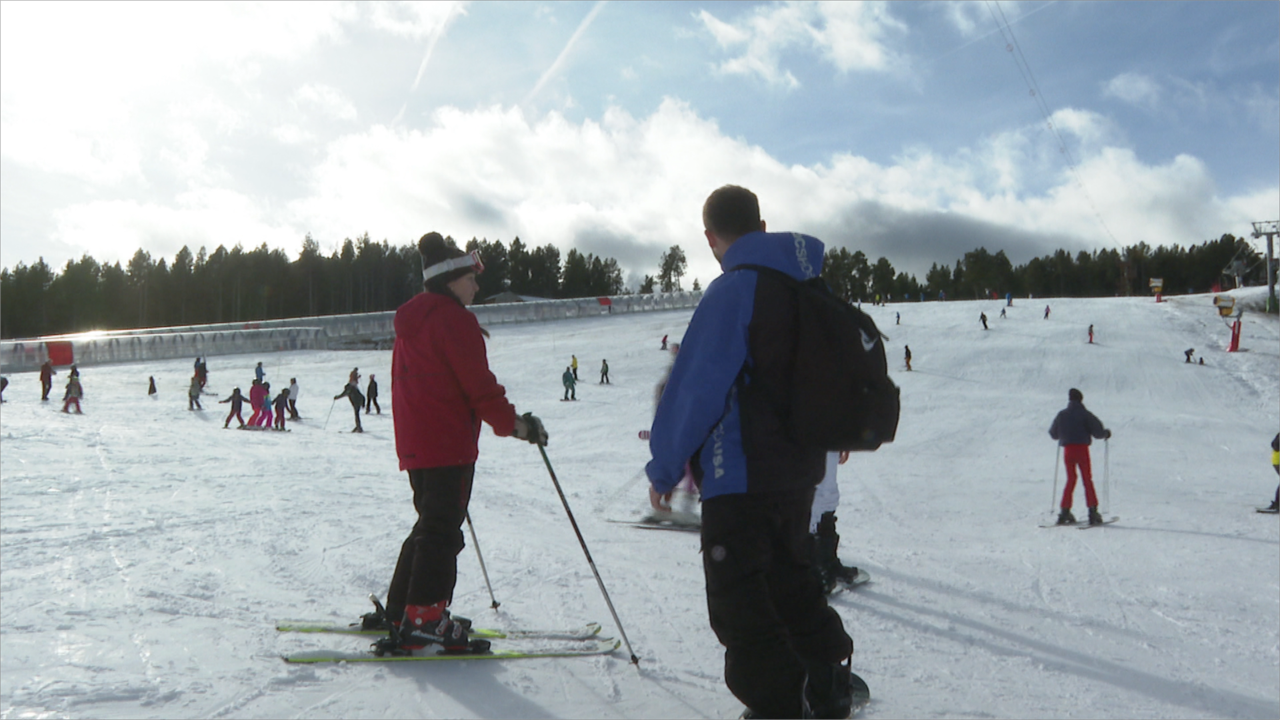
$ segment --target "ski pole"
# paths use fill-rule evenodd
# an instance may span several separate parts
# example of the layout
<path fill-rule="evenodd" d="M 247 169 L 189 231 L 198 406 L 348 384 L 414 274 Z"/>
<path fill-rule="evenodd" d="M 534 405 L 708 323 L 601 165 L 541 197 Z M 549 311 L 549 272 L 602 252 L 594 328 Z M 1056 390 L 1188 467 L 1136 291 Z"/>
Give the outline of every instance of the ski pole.
<path fill-rule="evenodd" d="M 1051 499 L 1051 507 L 1050 512 L 1052 513 L 1056 506 L 1057 498 L 1057 491 L 1056 491 L 1058 479 L 1059 465 L 1061 464 L 1059 461 L 1061 454 L 1061 447 L 1060 445 L 1055 453 L 1053 493 Z"/>
<path fill-rule="evenodd" d="M 620 621 L 600 575 L 593 560 L 567 501 L 566 497 L 552 467 L 543 445 L 539 444 L 538 448 L 561 500 L 574 531 L 581 546 L 610 612 L 630 655 L 630 662 L 638 666 L 639 658 L 634 652 Z"/>
<path fill-rule="evenodd" d="M 491 598 L 491 608 L 496 610 L 500 604 L 495 598 L 482 554 L 479 547 L 477 537 L 468 510 L 466 513 L 466 520 L 479 561 L 483 576 Z"/>
<path fill-rule="evenodd" d="M 336 398 L 331 402 L 331 406 L 326 418 L 325 422 L 322 428 L 322 431 L 327 429 L 327 424 L 331 415 L 333 408 L 336 403 Z"/>

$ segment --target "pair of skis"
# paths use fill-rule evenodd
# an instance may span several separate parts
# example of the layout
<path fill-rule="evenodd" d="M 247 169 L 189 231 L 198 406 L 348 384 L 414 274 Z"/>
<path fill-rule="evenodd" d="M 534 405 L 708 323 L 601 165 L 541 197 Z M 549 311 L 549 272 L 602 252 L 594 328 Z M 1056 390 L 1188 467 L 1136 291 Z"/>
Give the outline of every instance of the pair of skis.
<path fill-rule="evenodd" d="M 606 655 L 620 647 L 620 640 L 600 636 L 601 624 L 592 622 L 576 628 L 538 630 L 524 629 L 471 628 L 472 649 L 460 651 L 444 651 L 441 646 L 433 645 L 404 654 L 378 654 L 377 643 L 367 651 L 310 650 L 284 655 L 283 659 L 290 663 L 381 662 L 411 662 L 465 660 L 501 660 Z M 388 630 L 365 628 L 362 622 L 346 624 L 308 621 L 286 621 L 276 624 L 276 630 L 282 632 L 349 635 L 364 638 L 386 638 Z"/>
<path fill-rule="evenodd" d="M 1086 520 L 1074 523 L 1060 524 L 1056 523 L 1042 524 L 1038 527 L 1044 528 L 1065 527 L 1073 527 L 1077 529 L 1085 530 L 1096 527 L 1100 527 L 1114 523 L 1120 519 L 1117 515 L 1104 519 L 1102 523 L 1091 524 Z"/>

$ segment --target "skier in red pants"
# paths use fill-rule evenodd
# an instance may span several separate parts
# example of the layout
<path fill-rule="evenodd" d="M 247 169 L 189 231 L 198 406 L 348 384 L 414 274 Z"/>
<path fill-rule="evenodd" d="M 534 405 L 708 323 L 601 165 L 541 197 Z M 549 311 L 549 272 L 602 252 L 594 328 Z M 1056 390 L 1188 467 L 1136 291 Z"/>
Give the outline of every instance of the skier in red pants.
<path fill-rule="evenodd" d="M 1088 520 L 1090 525 L 1102 524 L 1103 520 L 1098 510 L 1098 503 L 1092 479 L 1089 446 L 1094 438 L 1107 439 L 1111 438 L 1111 431 L 1105 428 L 1100 420 L 1083 406 L 1083 395 L 1078 389 L 1072 388 L 1069 392 L 1069 405 L 1057 415 L 1049 431 L 1050 436 L 1062 445 L 1067 478 L 1057 524 L 1075 524 L 1076 520 L 1071 512 L 1073 496 L 1078 470 L 1084 486 L 1088 508 Z"/>

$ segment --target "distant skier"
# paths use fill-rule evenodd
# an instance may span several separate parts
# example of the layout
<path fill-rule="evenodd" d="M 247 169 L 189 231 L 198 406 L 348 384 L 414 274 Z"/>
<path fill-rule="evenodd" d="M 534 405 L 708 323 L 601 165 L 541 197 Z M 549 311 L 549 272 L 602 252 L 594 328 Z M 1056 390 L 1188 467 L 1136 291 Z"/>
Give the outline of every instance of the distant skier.
<path fill-rule="evenodd" d="M 40 378 L 42 389 L 42 401 L 47 401 L 52 387 L 52 378 L 56 373 L 52 365 L 51 361 L 47 360 L 41 365 Z"/>
<path fill-rule="evenodd" d="M 298 397 L 299 389 L 296 378 L 290 378 L 289 397 L 288 403 L 289 405 L 290 420 L 298 421 L 300 417 L 297 411 L 296 402 Z"/>
<path fill-rule="evenodd" d="M 377 414 L 381 414 L 380 406 L 378 402 L 378 386 L 375 377 L 372 373 L 366 391 L 365 414 L 368 414 L 371 408 L 375 409 Z"/>
<path fill-rule="evenodd" d="M 195 361 L 194 371 L 199 383 L 200 388 L 203 389 L 207 383 L 208 370 L 206 361 L 201 357 L 197 357 Z"/>
<path fill-rule="evenodd" d="M 264 382 L 262 386 L 264 391 L 262 403 L 262 412 L 259 417 L 258 426 L 263 429 L 270 429 L 273 425 L 274 414 L 273 412 L 271 392 L 269 382 Z"/>
<path fill-rule="evenodd" d="M 242 405 L 245 399 L 239 387 L 235 387 L 229 397 L 219 402 L 219 404 L 230 403 L 230 410 L 224 422 L 224 429 L 228 428 L 230 420 L 234 417 L 238 420 L 240 429 L 246 428 L 246 424 L 242 416 Z"/>
<path fill-rule="evenodd" d="M 895 325 L 900 325 L 900 318 L 901 320 L 900 312 L 896 312 L 895 315 Z"/>
<path fill-rule="evenodd" d="M 361 377 L 360 373 L 358 372 L 358 368 L 353 368 L 349 375 L 349 383 L 355 384 L 358 386 L 359 381 Z"/>
<path fill-rule="evenodd" d="M 278 431 L 284 431 L 286 428 L 285 414 L 287 410 L 289 395 L 289 390 L 284 388 L 274 401 L 274 410 L 275 414 L 274 425 L 274 429 Z"/>
<path fill-rule="evenodd" d="M 1047 305 L 1046 306 L 1044 314 L 1044 319 L 1048 319 L 1048 318 L 1050 314 L 1050 307 L 1051 306 Z"/>
<path fill-rule="evenodd" d="M 601 369 L 601 375 L 600 384 L 611 384 L 608 376 L 609 370 L 607 359 L 603 359 Z"/>
<path fill-rule="evenodd" d="M 980 321 L 982 325 L 984 330 L 988 330 L 988 322 L 987 317 L 983 311 L 980 315 Z"/>
<path fill-rule="evenodd" d="M 912 354 L 910 350 L 909 345 L 904 345 L 904 356 L 906 368 L 907 372 L 912 370 L 911 364 L 912 358 Z"/>
<path fill-rule="evenodd" d="M 1271 457 L 1271 462 L 1276 473 L 1280 476 L 1280 433 L 1273 438 L 1271 445 L 1272 450 Z M 1278 485 L 1275 497 L 1270 505 L 1266 510 L 1268 512 L 1280 512 L 1280 485 Z"/>
<path fill-rule="evenodd" d="M 351 374 L 355 379 L 350 380 L 342 392 L 334 397 L 334 401 L 346 396 L 352 405 L 354 411 L 356 424 L 351 433 L 362 433 L 363 429 L 361 424 L 360 413 L 365 401 L 365 399 L 358 388 L 358 375 L 354 369 Z"/>
<path fill-rule="evenodd" d="M 666 351 L 668 348 L 668 335 L 664 335 L 661 342 L 661 350 Z"/>
<path fill-rule="evenodd" d="M 578 381 L 578 369 L 579 365 L 577 360 L 576 355 L 571 355 L 571 366 L 573 378 L 575 382 Z"/>
<path fill-rule="evenodd" d="M 262 414 L 262 408 L 265 403 L 266 391 L 261 380 L 255 378 L 252 382 L 249 397 L 252 411 L 251 416 L 247 423 L 248 427 L 257 427 Z"/>
<path fill-rule="evenodd" d="M 3 393 L 4 389 L 8 386 L 9 382 L 7 378 L 0 376 L 0 402 L 4 402 L 3 397 Z"/>
<path fill-rule="evenodd" d="M 567 367 L 561 378 L 565 388 L 565 395 L 563 401 L 576 400 L 576 380 L 571 367 Z"/>
<path fill-rule="evenodd" d="M 201 392 L 201 387 L 198 373 L 193 375 L 190 382 L 188 394 L 189 401 L 188 406 L 189 411 L 199 410 L 203 409 L 199 399 Z"/>
<path fill-rule="evenodd" d="M 1192 362 L 1192 357 L 1194 353 L 1194 348 L 1190 348 L 1183 352 L 1186 359 L 1184 363 L 1189 364 L 1193 363 Z"/>
<path fill-rule="evenodd" d="M 1067 478 L 1057 524 L 1074 524 L 1076 520 L 1071 512 L 1073 496 L 1078 470 L 1084 485 L 1088 509 L 1088 521 L 1090 525 L 1102 524 L 1103 520 L 1097 509 L 1098 503 L 1092 479 L 1089 449 L 1093 438 L 1109 439 L 1113 433 L 1104 427 L 1101 421 L 1084 407 L 1082 393 L 1073 387 L 1069 392 L 1069 402 L 1067 408 L 1059 412 L 1048 431 L 1052 439 L 1058 440 L 1063 452 Z"/>
<path fill-rule="evenodd" d="M 68 408 L 74 404 L 76 414 L 82 414 L 80 400 L 84 395 L 83 390 L 79 376 L 78 370 L 73 366 L 68 380 L 64 394 L 64 404 L 62 410 L 63 413 L 69 413 Z"/>
<path fill-rule="evenodd" d="M 261 361 L 256 363 L 255 374 L 256 380 L 260 383 L 264 381 L 265 375 L 265 370 Z"/>
<path fill-rule="evenodd" d="M 156 386 L 155 381 L 153 376 L 149 376 L 149 383 L 148 396 L 155 400 L 158 392 Z"/>
<path fill-rule="evenodd" d="M 1002 319 L 1006 319 L 1007 317 L 1006 310 L 1005 308 L 1001 308 L 1000 317 Z"/>
<path fill-rule="evenodd" d="M 1094 344 L 1094 326 L 1090 323 L 1088 330 L 1088 344 Z"/>

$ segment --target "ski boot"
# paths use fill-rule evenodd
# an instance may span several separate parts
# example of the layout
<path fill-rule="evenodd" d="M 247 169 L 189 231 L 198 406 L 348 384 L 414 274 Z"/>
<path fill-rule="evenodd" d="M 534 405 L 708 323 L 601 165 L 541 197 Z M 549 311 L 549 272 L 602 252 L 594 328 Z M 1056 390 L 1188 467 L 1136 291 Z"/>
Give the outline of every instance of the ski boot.
<path fill-rule="evenodd" d="M 855 683 L 850 658 L 844 661 L 832 664 L 805 662 L 807 676 L 803 696 L 802 718 L 850 718 L 855 701 Z"/>
<path fill-rule="evenodd" d="M 400 620 L 390 620 L 392 614 L 387 611 L 375 595 L 371 594 L 369 598 L 375 606 L 375 611 L 361 615 L 361 630 L 375 630 L 390 631 L 394 627 L 399 630 Z M 445 609 L 444 614 L 454 621 L 470 631 L 472 627 L 472 619 L 455 615 Z M 394 615 L 402 617 L 403 611 Z"/>
<path fill-rule="evenodd" d="M 1092 526 L 1104 524 L 1104 519 L 1100 514 L 1096 506 L 1088 508 L 1088 524 Z"/>
<path fill-rule="evenodd" d="M 1056 522 L 1057 525 L 1073 525 L 1077 523 L 1075 518 L 1069 509 L 1062 508 Z"/>

